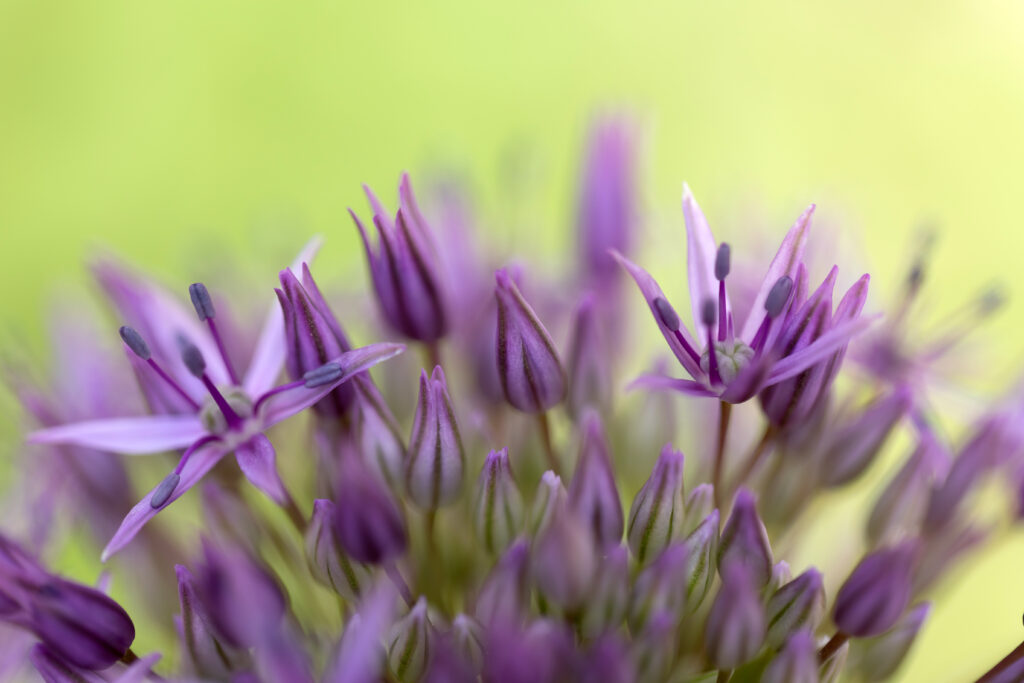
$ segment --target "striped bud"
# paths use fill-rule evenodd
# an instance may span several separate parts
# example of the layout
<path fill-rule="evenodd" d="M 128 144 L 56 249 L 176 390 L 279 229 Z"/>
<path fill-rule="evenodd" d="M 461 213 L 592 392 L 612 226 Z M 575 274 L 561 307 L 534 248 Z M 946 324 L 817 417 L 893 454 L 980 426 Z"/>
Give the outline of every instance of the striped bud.
<path fill-rule="evenodd" d="M 680 535 L 684 512 L 683 485 L 683 471 L 684 457 L 682 453 L 673 449 L 671 445 L 665 445 L 650 477 L 637 494 L 631 507 L 627 531 L 628 544 L 637 561 L 642 564 L 666 547 L 672 540 Z"/>
<path fill-rule="evenodd" d="M 733 562 L 724 566 L 721 586 L 709 612 L 705 626 L 705 652 L 710 662 L 718 669 L 733 669 L 751 660 L 758 654 L 764 641 L 766 626 L 765 616 L 756 585 L 751 578 L 750 571 L 741 563 Z"/>
<path fill-rule="evenodd" d="M 434 632 L 428 617 L 427 601 L 421 596 L 409 613 L 393 626 L 387 640 L 388 644 L 388 665 L 395 678 L 402 683 L 411 683 L 419 680 L 427 669 L 433 645 Z"/>
<path fill-rule="evenodd" d="M 363 593 L 372 580 L 372 571 L 364 565 L 355 561 L 346 554 L 337 536 L 335 525 L 336 512 L 334 504 L 330 500 L 319 499 L 314 501 L 313 513 L 305 535 L 305 547 L 306 555 L 313 577 L 321 584 L 331 589 L 350 604 L 354 604 Z"/>
<path fill-rule="evenodd" d="M 474 520 L 477 537 L 487 552 L 493 555 L 502 552 L 523 527 L 524 511 L 522 498 L 512 472 L 507 449 L 503 448 L 499 451 L 493 451 L 487 456 L 478 480 L 474 508 Z"/>
<path fill-rule="evenodd" d="M 465 461 L 464 449 L 450 398 L 444 373 L 440 366 L 436 366 L 428 379 L 426 371 L 421 373 L 419 398 L 415 415 L 409 449 L 406 476 L 407 489 L 411 500 L 423 510 L 432 510 L 453 502 L 459 494 L 462 485 Z"/>
<path fill-rule="evenodd" d="M 772 554 L 766 529 L 758 515 L 754 496 L 747 488 L 741 488 L 737 493 L 732 511 L 722 531 L 718 559 L 720 573 L 728 564 L 740 564 L 747 568 L 750 573 L 750 577 L 760 589 L 768 584 L 772 576 Z"/>
<path fill-rule="evenodd" d="M 622 539 L 624 524 L 622 507 L 603 426 L 597 413 L 589 411 L 583 421 L 583 435 L 578 462 L 568 492 L 569 505 L 573 512 L 586 523 L 599 547 L 618 545 Z"/>
<path fill-rule="evenodd" d="M 814 633 L 825 612 L 825 597 L 822 576 L 816 569 L 810 568 L 803 573 L 774 592 L 767 602 L 766 609 L 768 624 L 766 642 L 770 647 L 779 648 L 785 640 L 798 631 L 806 629 Z"/>

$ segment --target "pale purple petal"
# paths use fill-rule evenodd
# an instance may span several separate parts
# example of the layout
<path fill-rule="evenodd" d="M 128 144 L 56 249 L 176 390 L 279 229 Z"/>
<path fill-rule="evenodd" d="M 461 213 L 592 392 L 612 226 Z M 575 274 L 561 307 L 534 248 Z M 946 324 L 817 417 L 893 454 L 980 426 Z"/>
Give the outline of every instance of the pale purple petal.
<path fill-rule="evenodd" d="M 863 332 L 881 316 L 880 315 L 862 317 L 839 324 L 807 346 L 775 364 L 768 378 L 768 385 L 796 376 L 811 366 L 827 358 L 847 344 L 855 336 Z"/>
<path fill-rule="evenodd" d="M 267 437 L 261 433 L 254 436 L 235 448 L 235 457 L 239 467 L 251 483 L 280 505 L 287 504 L 289 497 L 276 468 L 276 454 L 273 446 Z"/>
<path fill-rule="evenodd" d="M 207 433 L 196 415 L 173 415 L 169 416 L 149 416 L 95 420 L 66 424 L 36 431 L 28 435 L 27 442 L 34 443 L 73 445 L 105 451 L 131 455 L 156 453 L 186 447 Z"/>
<path fill-rule="evenodd" d="M 674 378 L 662 375 L 652 374 L 645 374 L 634 380 L 628 385 L 626 389 L 634 389 L 639 388 L 656 391 L 672 391 L 698 397 L 717 397 L 716 393 L 700 383 L 692 380 Z"/>
<path fill-rule="evenodd" d="M 270 389 L 280 374 L 285 357 L 284 321 L 276 297 L 271 303 L 250 363 L 243 380 L 244 389 L 251 396 L 256 396 Z M 292 271 L 300 273 L 304 263 L 311 262 L 323 244 L 323 239 L 316 235 L 305 246 L 290 266 Z"/>
<path fill-rule="evenodd" d="M 635 281 L 646 301 L 656 322 L 671 350 L 684 369 L 694 377 L 704 377 L 706 373 L 701 370 L 698 364 L 684 348 L 674 332 L 666 328 L 653 302 L 658 299 L 667 300 L 659 285 L 647 271 L 632 262 L 616 251 L 611 251 L 612 256 L 628 271 Z M 679 332 L 685 341 L 694 349 L 700 349 L 704 345 L 696 344 L 685 326 L 680 323 Z"/>
<path fill-rule="evenodd" d="M 220 440 L 195 450 L 186 462 L 180 473 L 180 480 L 168 500 L 158 509 L 154 509 L 150 502 L 155 491 L 160 488 L 160 484 L 151 491 L 127 514 L 120 527 L 101 554 L 101 561 L 105 561 L 128 544 L 149 520 L 176 500 L 197 483 L 213 468 L 228 451 Z"/>
<path fill-rule="evenodd" d="M 307 388 L 302 385 L 275 395 L 267 399 L 261 409 L 263 420 L 263 430 L 297 413 L 314 404 L 338 386 L 360 372 L 401 353 L 406 349 L 403 344 L 385 342 L 373 344 L 344 353 L 332 360 L 343 368 L 343 373 L 333 382 L 312 388 Z"/>
<path fill-rule="evenodd" d="M 684 182 L 683 189 L 682 207 L 687 231 L 687 252 L 688 280 L 693 316 L 693 323 L 696 327 L 700 324 L 702 305 L 708 300 L 718 301 L 718 282 L 715 276 L 715 265 L 717 253 L 717 247 L 707 222 L 688 185 Z M 731 311 L 726 298 L 726 310 Z"/>
<path fill-rule="evenodd" d="M 811 204 L 801 215 L 786 235 L 770 265 L 739 336 L 747 343 L 751 342 L 764 317 L 764 304 L 769 293 L 777 280 L 783 276 L 788 276 L 796 280 L 797 269 L 802 259 L 815 206 Z M 771 326 L 775 327 L 782 323 L 782 316 L 778 316 Z"/>
<path fill-rule="evenodd" d="M 120 673 L 111 683 L 143 683 L 149 676 L 153 667 L 161 658 L 161 654 L 157 653 L 152 653 L 135 661 Z"/>

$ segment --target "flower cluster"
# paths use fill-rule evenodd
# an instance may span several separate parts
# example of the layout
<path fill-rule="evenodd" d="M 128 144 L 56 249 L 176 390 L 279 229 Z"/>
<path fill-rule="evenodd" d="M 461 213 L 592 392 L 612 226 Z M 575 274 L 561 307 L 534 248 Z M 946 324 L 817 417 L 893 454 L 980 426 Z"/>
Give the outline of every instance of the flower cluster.
<path fill-rule="evenodd" d="M 63 318 L 52 387 L 13 367 L 6 374 L 33 424 L 26 438 L 24 515 L 34 522 L 27 531 L 0 536 L 0 620 L 11 635 L 0 648 L 0 673 L 28 666 L 47 682 L 175 680 L 185 681 L 466 682 L 837 681 L 848 672 L 879 681 L 896 673 L 926 622 L 937 585 L 957 561 L 1015 520 L 1016 509 L 997 522 L 976 519 L 970 500 L 992 478 L 1024 482 L 1024 398 L 1014 392 L 963 427 L 967 438 L 955 442 L 928 399 L 929 359 L 907 352 L 906 312 L 924 277 L 920 265 L 890 318 L 870 312 L 867 274 L 840 288 L 840 268 L 810 258 L 814 205 L 799 215 L 771 258 L 740 248 L 717 242 L 694 195 L 684 184 L 682 202 L 691 316 L 687 324 L 655 278 L 641 266 L 634 130 L 621 119 L 595 124 L 582 168 L 575 266 L 550 279 L 477 249 L 461 195 L 445 191 L 422 209 L 407 175 L 401 177 L 395 213 L 367 187 L 370 221 L 349 211 L 365 249 L 376 317 L 332 306 L 313 277 L 315 239 L 263 294 L 270 307 L 259 327 L 195 282 L 181 298 L 113 260 L 95 264 L 94 274 L 119 330 L 120 348 L 111 355 L 94 331 Z M 820 566 L 792 566 L 786 559 L 823 494 L 891 467 L 858 535 L 844 522 L 844 557 L 823 557 Z M 56 519 L 86 522 L 116 576 L 95 589 L 61 578 L 42 566 L 59 548 Z M 671 362 L 628 382 L 627 363 L 644 354 L 656 329 Z M 989 673 L 990 680 L 1019 680 L 1024 654 L 1014 652 Z M 170 652 L 174 669 L 133 651 L 137 625 L 145 648 Z M 958 333 L 922 345 L 944 354 Z M 354 345 L 349 330 L 391 341 Z M 193 490 L 200 512 L 173 503 Z M 133 480 L 148 482 L 149 494 L 133 498 Z M 131 601 L 135 621 L 108 593 Z"/>

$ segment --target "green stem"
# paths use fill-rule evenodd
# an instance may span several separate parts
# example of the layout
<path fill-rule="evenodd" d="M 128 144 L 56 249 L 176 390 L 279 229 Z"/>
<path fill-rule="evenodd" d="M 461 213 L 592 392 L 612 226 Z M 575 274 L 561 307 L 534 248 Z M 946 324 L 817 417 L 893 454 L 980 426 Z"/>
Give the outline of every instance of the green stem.
<path fill-rule="evenodd" d="M 723 503 L 724 499 L 724 492 L 722 488 L 722 477 L 724 468 L 725 450 L 732 405 L 722 400 L 720 404 L 719 427 L 715 455 L 713 463 L 713 475 L 712 480 L 714 501 L 717 508 L 724 513 Z"/>
<path fill-rule="evenodd" d="M 553 444 L 548 416 L 546 412 L 542 412 L 538 414 L 537 419 L 543 448 L 548 467 L 557 474 L 561 475 L 560 467 L 557 458 Z"/>

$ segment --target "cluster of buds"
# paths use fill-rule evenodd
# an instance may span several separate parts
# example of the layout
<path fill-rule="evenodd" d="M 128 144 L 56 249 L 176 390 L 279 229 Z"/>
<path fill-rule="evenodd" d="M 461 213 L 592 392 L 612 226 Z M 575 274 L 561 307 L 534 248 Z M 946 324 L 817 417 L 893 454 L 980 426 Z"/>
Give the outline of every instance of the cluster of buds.
<path fill-rule="evenodd" d="M 903 358 L 907 309 L 923 281 L 920 267 L 891 321 L 873 328 L 867 274 L 841 288 L 839 267 L 819 268 L 808 255 L 814 205 L 799 216 L 765 266 L 745 273 L 756 256 L 717 242 L 689 187 L 682 188 L 691 317 L 688 324 L 638 257 L 635 133 L 623 119 L 599 120 L 590 139 L 581 181 L 575 267 L 553 279 L 476 254 L 460 212 L 421 209 L 408 175 L 402 175 L 394 214 L 366 187 L 377 240 L 356 213 L 380 324 L 331 304 L 313 277 L 314 241 L 266 287 L 268 310 L 257 337 L 199 282 L 178 298 L 147 278 L 109 261 L 95 268 L 101 288 L 119 321 L 120 349 L 76 343 L 50 391 L 8 372 L 35 426 L 25 446 L 34 464 L 24 479 L 60 483 L 62 495 L 32 495 L 29 546 L 0 535 L 0 620 L 25 636 L 0 657 L 30 663 L 46 682 L 143 680 L 355 683 L 604 681 L 626 683 L 696 680 L 831 683 L 850 672 L 872 681 L 897 674 L 930 616 L 932 592 L 956 562 L 998 530 L 972 516 L 971 499 L 994 477 L 1024 491 L 1024 397 L 1015 392 L 967 427 L 963 443 L 949 442 L 942 416 L 929 409 L 926 363 Z M 863 557 L 852 557 L 848 520 L 840 532 L 844 553 L 826 553 L 817 566 L 840 572 L 830 584 L 816 566 L 791 566 L 787 550 L 821 496 L 892 465 L 864 524 Z M 140 578 L 133 622 L 112 597 L 46 571 L 40 560 L 56 530 L 59 501 L 105 538 L 101 558 Z M 633 317 L 647 320 L 638 332 L 660 332 L 683 377 L 661 364 L 629 385 L 644 392 L 643 402 L 622 400 L 620 368 L 638 340 L 627 335 Z M 137 623 L 152 646 L 175 650 L 176 671 L 131 651 Z M 1017 680 L 1024 665 L 1024 645 L 992 669 L 987 680 Z M 195 487 L 201 490 L 202 515 L 167 509 Z M 120 360 L 125 376 L 85 373 Z M 129 479 L 145 480 L 151 491 L 136 502 Z M 891 446 L 911 440 L 905 460 L 895 463 Z M 135 464 L 141 454 L 155 454 L 156 471 Z M 944 354 L 959 332 L 931 344 Z M 866 374 L 845 373 L 848 354 Z"/>

